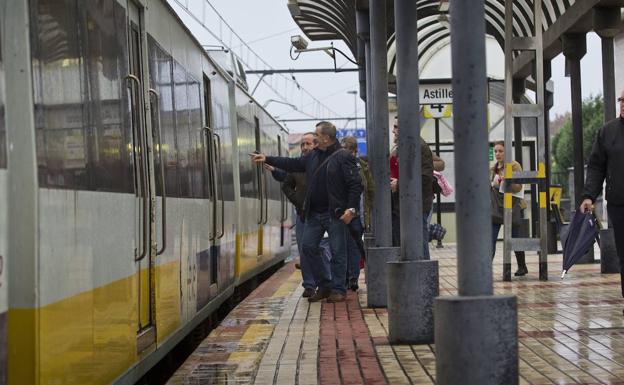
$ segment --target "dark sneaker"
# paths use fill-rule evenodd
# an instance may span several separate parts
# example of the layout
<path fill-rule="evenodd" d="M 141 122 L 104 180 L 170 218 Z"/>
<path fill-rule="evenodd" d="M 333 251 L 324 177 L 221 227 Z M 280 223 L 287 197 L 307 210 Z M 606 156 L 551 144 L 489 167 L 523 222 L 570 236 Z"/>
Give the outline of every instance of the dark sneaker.
<path fill-rule="evenodd" d="M 328 303 L 332 303 L 343 302 L 346 300 L 346 294 L 345 294 L 338 292 L 332 292 L 329 296 L 327 300 Z"/>
<path fill-rule="evenodd" d="M 513 274 L 516 276 L 523 276 L 527 274 L 528 272 L 528 270 L 526 266 L 522 266 L 524 267 L 519 267 L 517 271 Z"/>
<path fill-rule="evenodd" d="M 300 270 L 301 268 L 300 263 L 295 263 L 295 268 Z"/>
<path fill-rule="evenodd" d="M 318 289 L 311 297 L 308 297 L 308 301 L 311 302 L 317 302 L 329 297 L 331 293 L 329 290 L 322 290 Z"/>
<path fill-rule="evenodd" d="M 315 294 L 315 290 L 311 288 L 305 288 L 304 293 L 303 291 L 302 297 L 307 298 L 311 297 Z"/>
<path fill-rule="evenodd" d="M 357 278 L 350 278 L 348 284 L 348 288 L 353 291 L 357 291 L 359 289 L 358 280 Z"/>

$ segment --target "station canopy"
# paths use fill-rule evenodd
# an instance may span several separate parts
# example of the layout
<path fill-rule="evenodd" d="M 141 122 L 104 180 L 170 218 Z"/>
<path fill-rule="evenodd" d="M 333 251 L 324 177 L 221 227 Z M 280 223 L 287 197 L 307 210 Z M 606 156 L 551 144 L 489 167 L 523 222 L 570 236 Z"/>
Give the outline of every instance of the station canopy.
<path fill-rule="evenodd" d="M 357 53 L 356 9 L 368 9 L 368 1 L 356 0 L 288 0 L 288 6 L 294 20 L 310 40 L 331 40 L 340 39 L 346 43 L 355 57 L 362 57 Z M 448 6 L 449 0 L 418 0 L 418 18 L 419 56 L 421 63 L 428 60 L 440 47 L 450 44 L 450 38 Z M 610 6 L 610 1 L 590 0 L 542 0 L 543 15 L 542 20 L 542 27 L 545 32 L 567 13 L 573 13 L 564 24 L 568 26 L 582 24 L 594 6 Z M 491 36 L 504 48 L 505 26 L 505 0 L 485 0 L 486 33 Z M 533 36 L 533 0 L 515 0 L 513 20 L 514 36 Z M 389 72 L 394 74 L 395 57 L 394 16 L 390 8 L 388 14 L 388 56 Z M 561 52 L 561 48 L 551 47 L 550 54 L 545 55 L 545 59 L 549 59 Z M 557 28 L 559 36 L 565 32 L 578 32 L 567 28 Z M 580 27 L 585 32 L 592 29 L 590 25 L 586 28 Z M 390 7 L 394 3 L 389 0 L 387 2 Z M 544 49 L 548 48 L 546 43 Z"/>

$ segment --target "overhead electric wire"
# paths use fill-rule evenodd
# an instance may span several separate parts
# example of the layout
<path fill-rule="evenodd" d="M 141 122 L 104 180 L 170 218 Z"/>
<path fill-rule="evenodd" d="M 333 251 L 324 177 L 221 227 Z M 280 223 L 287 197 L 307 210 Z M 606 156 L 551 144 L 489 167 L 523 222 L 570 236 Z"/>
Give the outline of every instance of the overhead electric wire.
<path fill-rule="evenodd" d="M 231 44 L 227 44 L 222 37 L 213 32 L 204 22 L 188 8 L 188 4 L 184 4 L 181 0 L 168 0 L 173 2 L 192 19 L 198 24 L 216 40 L 231 51 L 237 58 L 242 63 L 249 69 L 252 69 L 248 62 L 243 59 L 241 55 L 236 54 L 231 48 Z M 231 34 L 237 38 L 241 43 L 236 48 L 246 47 L 247 51 L 254 55 L 256 60 L 261 62 L 268 70 L 275 69 L 252 49 L 247 42 L 238 35 L 230 25 L 225 20 L 212 4 L 208 0 L 204 0 L 204 4 L 207 4 L 214 12 L 219 19 L 220 23 L 222 23 L 227 27 Z M 313 101 L 305 105 L 307 106 L 316 104 L 317 107 L 321 107 L 331 114 L 337 116 L 343 116 L 324 104 L 304 88 L 295 82 L 299 91 L 304 94 Z M 284 95 L 268 82 L 265 77 L 260 80 L 263 83 L 277 96 L 286 102 L 290 101 L 288 97 Z M 276 74 L 285 81 L 293 82 L 292 80 L 281 74 Z M 303 111 L 303 105 L 298 108 L 300 113 L 311 116 Z"/>

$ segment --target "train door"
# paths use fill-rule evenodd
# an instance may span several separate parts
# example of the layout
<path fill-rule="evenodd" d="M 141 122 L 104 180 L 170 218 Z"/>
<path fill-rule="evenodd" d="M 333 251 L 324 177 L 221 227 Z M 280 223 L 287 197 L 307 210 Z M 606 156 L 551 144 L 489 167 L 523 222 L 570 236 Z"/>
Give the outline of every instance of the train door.
<path fill-rule="evenodd" d="M 150 149 L 152 145 L 150 132 L 151 122 L 146 116 L 147 106 L 149 102 L 146 57 L 146 44 L 144 22 L 144 9 L 138 4 L 130 0 L 128 4 L 128 35 L 129 73 L 126 77 L 129 101 L 130 121 L 132 126 L 133 150 L 133 164 L 135 175 L 135 191 L 137 203 L 135 211 L 135 251 L 134 256 L 136 271 L 137 297 L 137 352 L 141 352 L 156 343 L 155 316 L 155 297 L 154 260 L 156 255 L 155 234 L 155 190 L 153 162 Z"/>
<path fill-rule="evenodd" d="M 218 282 L 220 247 L 220 240 L 224 234 L 225 212 L 223 197 L 223 187 L 222 144 L 221 137 L 213 125 L 211 102 L 211 86 L 209 78 L 204 75 L 203 84 L 203 105 L 205 126 L 204 127 L 205 157 L 204 165 L 207 194 L 210 199 L 211 213 L 209 223 L 209 234 L 210 244 L 209 253 L 200 256 L 199 267 L 197 309 L 201 309 L 218 291 Z"/>

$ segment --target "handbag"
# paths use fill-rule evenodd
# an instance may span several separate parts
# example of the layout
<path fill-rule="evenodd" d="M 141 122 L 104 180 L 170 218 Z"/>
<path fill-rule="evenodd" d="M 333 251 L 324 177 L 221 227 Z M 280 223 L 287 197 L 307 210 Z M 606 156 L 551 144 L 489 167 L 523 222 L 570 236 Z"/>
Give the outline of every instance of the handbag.
<path fill-rule="evenodd" d="M 448 181 L 442 173 L 435 171 L 433 173 L 436 180 L 437 184 L 440 189 L 441 194 L 446 197 L 450 196 L 452 194 L 453 190 Z"/>
<path fill-rule="evenodd" d="M 499 191 L 492 186 L 490 190 L 491 206 L 491 220 L 493 224 L 504 225 L 504 194 Z M 512 225 L 519 225 L 522 219 L 521 199 L 512 195 Z"/>
<path fill-rule="evenodd" d="M 447 231 L 443 226 L 437 223 L 431 223 L 433 224 L 429 224 L 428 230 L 429 234 L 429 242 L 434 241 L 432 240 L 437 240 L 441 241 L 444 237 Z"/>

